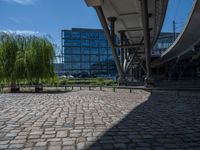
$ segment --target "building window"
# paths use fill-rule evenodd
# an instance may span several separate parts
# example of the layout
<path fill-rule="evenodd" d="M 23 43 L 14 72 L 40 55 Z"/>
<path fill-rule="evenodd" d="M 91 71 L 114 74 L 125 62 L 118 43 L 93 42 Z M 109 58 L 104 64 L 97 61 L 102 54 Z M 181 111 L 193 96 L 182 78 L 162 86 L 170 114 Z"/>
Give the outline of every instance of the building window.
<path fill-rule="evenodd" d="M 88 47 L 82 47 L 81 52 L 83 54 L 90 54 L 90 48 Z"/>
<path fill-rule="evenodd" d="M 90 40 L 90 46 L 93 47 L 98 47 L 98 40 Z"/>
<path fill-rule="evenodd" d="M 80 62 L 81 58 L 80 60 L 80 55 L 71 55 L 71 58 L 72 62 Z"/>
<path fill-rule="evenodd" d="M 71 32 L 69 31 L 65 31 L 63 32 L 64 34 L 64 38 L 71 38 Z"/>
<path fill-rule="evenodd" d="M 83 46 L 90 46 L 90 40 L 83 40 L 81 41 L 82 45 Z"/>
<path fill-rule="evenodd" d="M 110 70 L 113 74 L 117 72 L 116 71 L 114 60 L 113 61 L 111 50 L 106 39 L 103 31 L 101 30 L 79 29 L 73 29 L 70 31 L 63 31 L 62 36 L 62 37 L 65 36 L 62 40 L 62 45 L 64 52 L 64 64 L 65 72 L 68 74 L 80 76 L 78 75 L 82 74 L 99 75 L 108 74 L 108 65 L 113 65 L 109 68 L 115 70 Z"/>
<path fill-rule="evenodd" d="M 107 54 L 108 52 L 108 48 L 102 47 L 100 48 L 99 49 L 99 53 L 102 54 Z"/>
<path fill-rule="evenodd" d="M 84 69 L 89 70 L 90 68 L 90 63 L 82 63 L 82 69 Z"/>
<path fill-rule="evenodd" d="M 81 64 L 79 63 L 72 63 L 72 69 L 80 70 L 81 68 Z"/>
<path fill-rule="evenodd" d="M 92 48 L 90 49 L 91 53 L 92 54 L 99 54 L 99 49 L 97 48 Z"/>
<path fill-rule="evenodd" d="M 72 32 L 71 34 L 71 38 L 74 39 L 79 39 L 80 37 L 80 32 Z"/>
<path fill-rule="evenodd" d="M 82 57 L 82 62 L 89 62 L 90 61 L 90 57 L 88 56 L 91 56 L 87 54 L 83 54 Z"/>
<path fill-rule="evenodd" d="M 94 62 L 98 62 L 99 60 L 99 56 L 97 55 L 91 55 L 91 61 Z"/>

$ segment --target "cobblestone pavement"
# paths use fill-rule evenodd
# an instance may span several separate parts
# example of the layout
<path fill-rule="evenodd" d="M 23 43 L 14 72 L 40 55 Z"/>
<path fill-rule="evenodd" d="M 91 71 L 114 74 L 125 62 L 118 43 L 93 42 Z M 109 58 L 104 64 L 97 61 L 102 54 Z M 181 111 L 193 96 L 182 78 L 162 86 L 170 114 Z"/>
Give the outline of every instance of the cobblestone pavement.
<path fill-rule="evenodd" d="M 197 96 L 183 96 L 179 97 L 172 95 L 157 93 L 150 94 L 143 91 L 134 91 L 133 93 L 88 91 L 78 91 L 60 94 L 0 94 L 0 149 L 8 149 L 43 150 L 50 149 L 48 150 L 93 149 L 97 150 L 102 149 L 128 149 L 132 150 L 136 149 L 145 150 L 154 149 L 158 150 L 173 149 L 200 149 L 200 98 Z"/>

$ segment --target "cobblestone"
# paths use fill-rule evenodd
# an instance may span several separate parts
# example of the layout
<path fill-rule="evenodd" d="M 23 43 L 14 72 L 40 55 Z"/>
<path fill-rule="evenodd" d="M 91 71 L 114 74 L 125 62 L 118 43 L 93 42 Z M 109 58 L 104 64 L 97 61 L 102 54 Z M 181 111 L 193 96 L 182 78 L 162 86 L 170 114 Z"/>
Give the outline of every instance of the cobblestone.
<path fill-rule="evenodd" d="M 0 149 L 51 150 L 56 150 L 95 149 L 99 150 L 104 149 L 142 149 L 140 150 L 149 149 L 169 150 L 174 149 L 200 149 L 200 97 L 196 96 L 178 96 L 159 92 L 151 94 L 147 92 L 138 90 L 131 93 L 123 92 L 115 92 L 87 91 L 78 91 L 60 94 L 0 94 Z"/>

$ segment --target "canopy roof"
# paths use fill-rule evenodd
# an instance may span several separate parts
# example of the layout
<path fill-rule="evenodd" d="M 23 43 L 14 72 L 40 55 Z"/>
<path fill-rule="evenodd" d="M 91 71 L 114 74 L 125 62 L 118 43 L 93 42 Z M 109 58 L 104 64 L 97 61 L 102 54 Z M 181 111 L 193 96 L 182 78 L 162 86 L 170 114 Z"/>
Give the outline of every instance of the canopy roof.
<path fill-rule="evenodd" d="M 125 31 L 125 33 L 130 43 L 134 44 L 135 43 L 137 44 L 143 41 L 143 36 L 144 38 L 143 31 L 142 16 L 141 12 L 142 10 L 141 5 L 141 1 L 139 0 L 85 0 L 88 5 L 89 6 L 98 7 L 96 6 L 101 6 L 104 14 L 107 19 L 110 17 L 115 17 L 117 18 L 115 26 L 115 31 L 117 35 L 120 31 Z M 151 46 L 152 48 L 160 32 L 163 22 L 168 2 L 168 0 L 148 0 L 149 25 L 150 31 L 151 42 Z"/>
<path fill-rule="evenodd" d="M 164 64 L 166 62 L 171 60 L 175 58 L 179 58 L 183 56 L 184 56 L 184 58 L 188 57 L 192 57 L 191 56 L 191 51 L 195 51 L 195 46 L 198 46 L 200 43 L 200 29 L 199 31 L 200 23 L 199 19 L 200 17 L 200 2 L 199 0 L 195 0 L 194 3 L 193 8 L 191 12 L 187 22 L 181 34 L 179 34 L 179 35 L 175 42 L 163 53 L 159 59 L 154 61 L 152 64 L 153 68 L 154 67 Z M 196 53 L 192 53 L 194 55 L 196 55 Z"/>

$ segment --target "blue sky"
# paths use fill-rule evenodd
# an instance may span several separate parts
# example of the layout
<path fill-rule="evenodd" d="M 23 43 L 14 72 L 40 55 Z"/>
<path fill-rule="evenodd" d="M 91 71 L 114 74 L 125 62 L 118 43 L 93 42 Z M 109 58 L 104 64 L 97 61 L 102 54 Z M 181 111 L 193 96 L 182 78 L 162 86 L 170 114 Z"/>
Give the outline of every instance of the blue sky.
<path fill-rule="evenodd" d="M 18 33 L 26 33 L 40 35 L 50 35 L 55 43 L 60 47 L 61 29 L 71 29 L 72 27 L 95 28 L 101 28 L 101 26 L 95 12 L 92 8 L 88 8 L 83 0 L 0 0 L 0 30 L 7 31 L 15 31 Z M 169 7 L 167 12 L 167 16 L 163 27 L 163 31 L 172 31 L 172 22 L 174 18 L 177 22 L 177 31 L 180 31 L 183 26 L 186 19 L 188 15 L 190 8 L 191 10 L 193 0 L 169 0 Z"/>
<path fill-rule="evenodd" d="M 162 31 L 168 31 L 166 32 L 171 31 L 172 33 L 172 23 L 174 19 L 176 22 L 176 31 L 179 32 L 181 31 L 185 24 L 185 23 L 187 20 L 190 13 L 190 11 L 193 5 L 194 0 L 169 0 L 168 7 L 165 20 L 164 23 Z"/>

